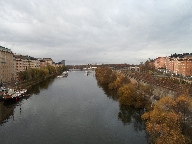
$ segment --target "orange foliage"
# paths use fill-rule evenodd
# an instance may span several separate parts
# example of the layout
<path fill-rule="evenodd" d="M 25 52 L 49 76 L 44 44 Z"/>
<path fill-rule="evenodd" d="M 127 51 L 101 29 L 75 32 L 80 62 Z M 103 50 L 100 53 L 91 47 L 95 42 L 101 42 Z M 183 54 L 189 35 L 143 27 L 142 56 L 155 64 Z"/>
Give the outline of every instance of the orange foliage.
<path fill-rule="evenodd" d="M 99 83 L 102 84 L 107 84 L 107 85 L 116 79 L 115 75 L 114 75 L 112 70 L 110 69 L 112 68 L 106 67 L 100 67 L 96 69 L 96 77 Z"/>
<path fill-rule="evenodd" d="M 156 104 L 153 110 L 142 115 L 142 119 L 147 121 L 146 124 L 146 128 L 147 132 L 151 135 L 151 141 L 155 143 L 163 143 L 176 144 L 174 143 L 184 144 L 189 142 L 189 139 L 183 134 L 181 126 L 183 116 L 180 110 L 178 113 L 178 108 L 183 107 L 184 102 L 185 104 L 189 102 L 187 97 L 185 96 L 181 96 L 176 99 L 174 99 L 170 97 L 165 97 L 161 99 Z M 181 105 L 182 103 L 182 107 Z"/>
<path fill-rule="evenodd" d="M 117 74 L 117 76 L 116 80 L 115 80 L 111 83 L 109 85 L 109 89 L 112 89 L 117 90 L 124 84 L 126 84 L 130 82 L 130 80 L 122 74 Z"/>
<path fill-rule="evenodd" d="M 120 89 L 119 87 L 118 94 L 120 96 L 119 101 L 122 105 L 127 105 L 128 106 L 133 105 L 134 100 L 134 96 L 136 92 L 135 89 L 135 87 L 134 86 L 130 84 L 125 84 L 127 85 L 123 85 Z"/>

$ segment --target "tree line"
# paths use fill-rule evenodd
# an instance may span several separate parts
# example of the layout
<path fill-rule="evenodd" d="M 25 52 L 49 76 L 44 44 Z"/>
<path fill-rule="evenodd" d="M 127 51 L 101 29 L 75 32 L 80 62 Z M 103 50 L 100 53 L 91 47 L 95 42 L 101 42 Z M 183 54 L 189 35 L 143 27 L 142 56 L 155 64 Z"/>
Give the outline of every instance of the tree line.
<path fill-rule="evenodd" d="M 127 106 L 132 106 L 138 109 L 144 109 L 145 113 L 141 117 L 146 123 L 146 130 L 150 136 L 150 143 L 159 143 L 157 144 L 165 143 L 174 144 L 178 143 L 180 144 L 191 143 L 191 139 L 192 135 L 190 134 L 192 123 L 192 100 L 190 96 L 184 91 L 180 96 L 170 97 L 165 96 L 159 100 L 153 105 L 152 104 L 150 99 L 153 94 L 153 90 L 152 86 L 148 85 L 143 85 L 138 83 L 134 83 L 127 77 L 123 74 L 117 71 L 114 71 L 108 67 L 100 67 L 96 69 L 96 78 L 99 84 L 104 86 L 111 90 L 117 91 L 118 98 L 120 105 Z"/>
<path fill-rule="evenodd" d="M 49 65 L 50 66 L 46 66 L 39 69 L 37 68 L 31 68 L 24 71 L 19 72 L 18 75 L 19 81 L 26 81 L 33 80 L 44 79 L 48 76 L 53 75 L 60 74 L 65 70 L 67 70 L 67 68 L 63 66 L 57 67 L 56 67 Z"/>

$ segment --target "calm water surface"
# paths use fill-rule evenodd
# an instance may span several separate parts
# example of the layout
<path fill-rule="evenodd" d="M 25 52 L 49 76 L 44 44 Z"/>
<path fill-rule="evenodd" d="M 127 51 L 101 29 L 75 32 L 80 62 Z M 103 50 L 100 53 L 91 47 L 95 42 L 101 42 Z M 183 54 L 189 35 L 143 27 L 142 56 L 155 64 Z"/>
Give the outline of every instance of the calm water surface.
<path fill-rule="evenodd" d="M 23 99 L 15 104 L 9 104 L 0 102 L 0 144 L 19 144 L 23 143 L 30 144 L 51 144 L 55 143 L 62 144 L 138 144 L 143 144 L 147 143 L 147 137 L 144 128 L 144 124 L 140 119 L 142 112 L 133 110 L 129 108 L 120 107 L 118 102 L 104 90 L 98 86 L 94 76 L 94 72 L 87 76 L 84 72 L 69 72 L 69 76 L 66 78 L 60 78 L 50 79 L 42 83 L 35 86 L 27 91 L 32 94 L 29 98 Z"/>

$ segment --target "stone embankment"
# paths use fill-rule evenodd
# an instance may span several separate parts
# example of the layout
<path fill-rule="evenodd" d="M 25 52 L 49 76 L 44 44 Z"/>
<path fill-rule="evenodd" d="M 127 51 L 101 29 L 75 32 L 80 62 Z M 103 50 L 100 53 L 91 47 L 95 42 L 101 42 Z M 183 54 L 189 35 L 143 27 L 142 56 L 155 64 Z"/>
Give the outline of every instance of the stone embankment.
<path fill-rule="evenodd" d="M 187 89 L 190 95 L 192 95 L 192 89 L 191 85 L 187 85 L 179 83 L 174 83 L 172 79 L 170 78 L 167 79 L 167 80 L 157 77 L 153 75 L 136 72 L 126 71 L 121 71 L 124 75 L 130 78 L 133 82 L 151 86 L 153 90 L 153 97 L 158 97 L 160 98 L 164 96 L 177 96 L 186 92 Z"/>

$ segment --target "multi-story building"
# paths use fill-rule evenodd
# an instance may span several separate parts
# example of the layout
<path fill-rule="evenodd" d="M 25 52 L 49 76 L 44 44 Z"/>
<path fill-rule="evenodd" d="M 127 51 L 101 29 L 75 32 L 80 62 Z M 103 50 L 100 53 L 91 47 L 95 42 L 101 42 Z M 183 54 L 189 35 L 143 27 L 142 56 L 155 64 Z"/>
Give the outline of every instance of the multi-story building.
<path fill-rule="evenodd" d="M 50 58 L 38 58 L 38 59 L 40 62 L 40 67 L 45 67 L 49 65 L 53 65 L 54 67 L 54 63 L 52 59 Z"/>
<path fill-rule="evenodd" d="M 154 60 L 154 65 L 155 69 L 161 68 L 165 68 L 165 65 L 166 57 L 159 57 Z"/>
<path fill-rule="evenodd" d="M 8 83 L 15 80 L 16 76 L 15 65 L 15 59 L 14 59 L 12 51 L 10 49 L 0 46 L 0 81 L 1 85 L 3 83 Z"/>
<path fill-rule="evenodd" d="M 39 70 L 40 66 L 40 61 L 38 59 L 31 57 L 30 56 L 29 64 L 29 68 L 38 68 Z"/>
<path fill-rule="evenodd" d="M 174 70 L 174 59 L 170 57 L 166 57 L 165 63 L 165 67 L 168 73 L 169 72 L 173 72 Z"/>
<path fill-rule="evenodd" d="M 53 60 L 50 58 L 43 58 L 43 59 L 47 65 L 48 66 L 49 65 L 53 65 Z"/>
<path fill-rule="evenodd" d="M 185 54 L 174 54 L 168 57 L 166 57 L 166 63 L 165 61 L 166 70 L 170 72 L 175 73 L 176 75 L 180 74 L 178 75 L 188 76 L 192 76 L 192 52 L 191 54 L 187 53 L 183 53 Z"/>
<path fill-rule="evenodd" d="M 174 60 L 174 65 L 175 67 L 174 72 L 175 74 L 179 74 L 185 76 L 192 76 L 192 55 L 187 55 L 189 56 L 180 57 Z"/>
<path fill-rule="evenodd" d="M 47 58 L 37 59 L 33 57 L 27 55 L 13 54 L 13 53 L 10 49 L 0 46 L 0 85 L 2 85 L 2 83 L 9 83 L 13 81 L 17 80 L 17 76 L 18 72 L 28 70 L 26 69 L 33 68 L 39 68 L 45 66 L 51 65 L 56 66 L 60 66 L 63 64 L 55 64 L 51 58 Z"/>
<path fill-rule="evenodd" d="M 41 58 L 37 59 L 40 61 L 40 67 L 43 67 L 47 66 L 47 63 Z"/>
<path fill-rule="evenodd" d="M 56 63 L 55 64 L 56 67 L 60 67 L 65 66 L 60 62 Z"/>
<path fill-rule="evenodd" d="M 24 71 L 30 68 L 40 68 L 40 61 L 38 59 L 25 55 L 26 56 L 22 55 L 17 55 L 15 54 L 14 56 L 16 60 L 16 71 L 17 73 L 21 71 Z"/>

